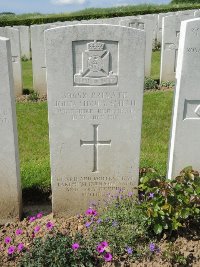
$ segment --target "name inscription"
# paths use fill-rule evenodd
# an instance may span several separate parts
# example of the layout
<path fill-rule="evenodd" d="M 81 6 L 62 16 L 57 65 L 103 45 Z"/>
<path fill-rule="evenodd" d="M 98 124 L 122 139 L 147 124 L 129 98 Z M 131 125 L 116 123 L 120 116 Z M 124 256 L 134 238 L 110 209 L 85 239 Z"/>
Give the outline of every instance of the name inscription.
<path fill-rule="evenodd" d="M 112 92 L 89 92 L 91 93 L 86 92 L 66 93 L 62 99 L 55 101 L 54 108 L 54 114 L 65 114 L 69 120 L 75 120 L 84 119 L 88 120 L 109 119 L 117 119 L 124 116 L 128 114 L 132 114 L 135 104 L 135 100 L 130 98 L 127 92 L 118 92 L 114 91 Z"/>
<path fill-rule="evenodd" d="M 133 177 L 129 176 L 116 177 L 98 176 L 96 177 L 84 176 L 82 177 L 69 177 L 57 178 L 57 186 L 60 187 L 64 187 L 67 192 L 75 193 L 75 192 L 79 193 L 83 196 L 101 196 L 105 195 L 105 192 L 114 193 L 118 190 L 126 190 L 131 191 L 136 185 L 134 182 Z"/>

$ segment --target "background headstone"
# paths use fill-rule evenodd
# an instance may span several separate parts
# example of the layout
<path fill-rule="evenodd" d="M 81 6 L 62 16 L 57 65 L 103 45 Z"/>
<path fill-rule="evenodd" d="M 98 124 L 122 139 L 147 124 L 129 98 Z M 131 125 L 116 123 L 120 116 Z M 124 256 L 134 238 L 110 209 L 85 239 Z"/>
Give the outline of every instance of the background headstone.
<path fill-rule="evenodd" d="M 1 27 L 0 30 L 0 36 L 10 39 L 11 46 L 12 62 L 13 73 L 14 83 L 14 88 L 15 96 L 17 96 L 22 95 L 23 85 L 22 72 L 21 57 L 20 38 L 20 34 L 18 29 L 15 29 L 11 27 Z"/>
<path fill-rule="evenodd" d="M 175 95 L 172 126 L 168 167 L 168 179 L 178 175 L 182 169 L 188 166 L 192 166 L 196 170 L 200 171 L 200 145 L 199 141 L 200 123 L 200 89 L 199 91 L 200 80 L 200 19 L 195 19 L 182 22 L 181 27 L 177 69 L 176 78 L 177 76 L 177 83 Z"/>
<path fill-rule="evenodd" d="M 49 121 L 51 165 L 53 214 L 67 216 L 74 215 L 85 210 L 90 200 L 105 199 L 108 193 L 115 194 L 116 190 L 122 188 L 126 193 L 132 190 L 138 183 L 140 143 L 142 116 L 142 107 L 144 75 L 145 32 L 127 27 L 108 25 L 78 25 L 51 29 L 46 31 L 46 53 Z"/>
<path fill-rule="evenodd" d="M 135 18 L 121 20 L 120 25 L 134 28 L 140 30 L 144 30 L 146 35 L 145 60 L 145 76 L 148 77 L 150 76 L 151 72 L 151 61 L 152 53 L 153 35 L 153 23 L 151 20 L 139 18 L 135 17 Z"/>
<path fill-rule="evenodd" d="M 20 41 L 21 53 L 21 57 L 25 57 L 26 59 L 30 60 L 31 56 L 30 51 L 30 30 L 29 26 L 14 26 L 14 28 L 18 29 L 20 33 Z"/>
<path fill-rule="evenodd" d="M 186 15 L 176 15 L 168 16 L 163 18 L 163 33 L 161 51 L 161 58 L 160 77 L 160 81 L 175 81 L 176 68 L 177 64 L 178 49 L 179 45 L 179 40 L 181 21 L 182 21 L 193 18 L 193 13 Z"/>
<path fill-rule="evenodd" d="M 21 216 L 21 211 L 22 207 L 21 194 L 19 167 L 18 146 L 17 135 L 16 116 L 15 105 L 13 82 L 11 52 L 10 43 L 8 39 L 0 36 L 0 105 L 0 172 L 0 224 L 2 224 L 13 221 L 18 220 Z"/>

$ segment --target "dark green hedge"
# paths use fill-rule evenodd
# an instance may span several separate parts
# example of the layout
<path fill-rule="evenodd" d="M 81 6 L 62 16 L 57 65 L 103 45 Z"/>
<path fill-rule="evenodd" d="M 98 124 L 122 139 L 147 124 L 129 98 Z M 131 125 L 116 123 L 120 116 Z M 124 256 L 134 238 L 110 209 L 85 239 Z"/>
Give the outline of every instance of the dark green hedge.
<path fill-rule="evenodd" d="M 51 23 L 61 21 L 85 20 L 103 18 L 107 18 L 127 16 L 142 15 L 147 14 L 151 14 L 178 11 L 192 9 L 200 9 L 200 4 L 194 5 L 159 5 L 161 6 L 153 5 L 147 5 L 141 9 L 140 6 L 134 6 L 130 8 L 122 8 L 102 9 L 102 12 L 99 8 L 96 14 L 94 8 L 93 13 L 88 11 L 87 15 L 87 10 L 83 10 L 83 13 L 79 12 L 74 14 L 64 15 L 48 15 L 50 16 L 45 15 L 40 17 L 32 18 L 18 18 L 14 17 L 13 19 L 9 17 L 10 18 L 3 17 L 2 19 L 0 16 L 0 26 L 2 27 L 6 26 L 21 25 L 25 25 L 29 26 L 35 24 L 42 24 Z"/>
<path fill-rule="evenodd" d="M 200 3 L 200 0 L 172 0 L 171 3 L 172 4 L 189 4 L 193 3 L 196 4 Z"/>

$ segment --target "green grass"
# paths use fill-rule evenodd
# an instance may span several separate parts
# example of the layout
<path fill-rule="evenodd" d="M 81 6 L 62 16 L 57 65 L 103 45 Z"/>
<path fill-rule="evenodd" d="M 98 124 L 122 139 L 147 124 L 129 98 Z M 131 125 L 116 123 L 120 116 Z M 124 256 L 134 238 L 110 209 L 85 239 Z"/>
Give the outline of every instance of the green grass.
<path fill-rule="evenodd" d="M 20 166 L 23 188 L 30 189 L 28 188 L 39 187 L 46 188 L 50 186 L 50 171 L 49 154 L 47 104 L 43 102 L 41 103 L 17 103 L 18 132 L 19 136 Z M 166 167 L 168 152 L 168 147 L 172 106 L 173 91 L 157 91 L 155 92 L 146 92 L 144 95 L 143 118 L 142 133 L 141 158 L 140 167 L 151 167 L 157 169 L 163 176 L 166 172 Z M 32 89 L 32 65 L 30 60 L 22 63 L 23 67 L 24 88 Z M 153 53 L 152 64 L 152 78 L 159 79 L 159 68 L 160 52 L 157 51 Z"/>
<path fill-rule="evenodd" d="M 20 166 L 22 182 L 23 188 L 29 188 L 35 185 L 45 187 L 50 184 L 50 175 L 49 152 L 48 134 L 47 111 L 47 103 L 17 103 L 17 109 L 18 131 L 19 144 L 20 160 Z"/>
<path fill-rule="evenodd" d="M 150 167 L 154 168 L 159 171 L 159 173 L 163 175 L 166 174 L 167 167 L 168 147 L 170 135 L 171 114 L 172 110 L 173 95 L 173 91 L 157 91 L 155 92 L 148 92 L 144 94 L 143 114 L 142 133 L 141 157 L 140 166 L 143 167 Z"/>
<path fill-rule="evenodd" d="M 152 53 L 152 58 L 151 73 L 151 78 L 156 79 L 156 80 L 160 78 L 160 57 L 161 53 L 160 51 L 156 51 Z"/>
<path fill-rule="evenodd" d="M 29 59 L 29 61 L 22 61 L 22 65 L 23 77 L 23 88 L 25 89 L 29 89 L 29 90 L 33 89 L 32 73 L 32 63 Z"/>

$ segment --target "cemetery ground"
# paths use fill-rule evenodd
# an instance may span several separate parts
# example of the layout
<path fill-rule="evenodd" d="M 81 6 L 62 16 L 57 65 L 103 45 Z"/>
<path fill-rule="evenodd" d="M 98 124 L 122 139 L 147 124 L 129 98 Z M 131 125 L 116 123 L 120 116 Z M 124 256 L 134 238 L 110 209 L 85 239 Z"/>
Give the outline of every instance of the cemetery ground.
<path fill-rule="evenodd" d="M 139 200 L 131 191 L 124 199 L 119 190 L 115 196 L 107 196 L 104 203 L 104 208 L 98 203 L 88 203 L 88 210 L 83 214 L 66 220 L 52 218 L 50 200 L 50 172 L 47 112 L 47 101 L 37 101 L 37 94 L 31 94 L 32 101 L 24 101 L 31 96 L 18 100 L 16 107 L 17 111 L 21 175 L 25 210 L 25 219 L 17 223 L 8 223 L 0 228 L 0 266 L 101 266 L 105 264 L 112 267 L 113 262 L 120 262 L 127 266 L 200 266 L 199 198 L 191 200 L 195 191 L 200 192 L 199 174 L 191 169 L 185 170 L 177 180 L 171 182 L 165 180 L 167 158 L 173 96 L 173 90 L 156 90 L 144 92 L 143 117 L 140 170 L 141 182 Z M 32 90 L 31 61 L 23 61 L 24 88 Z M 152 78 L 158 79 L 160 54 L 157 50 L 153 53 Z"/>

